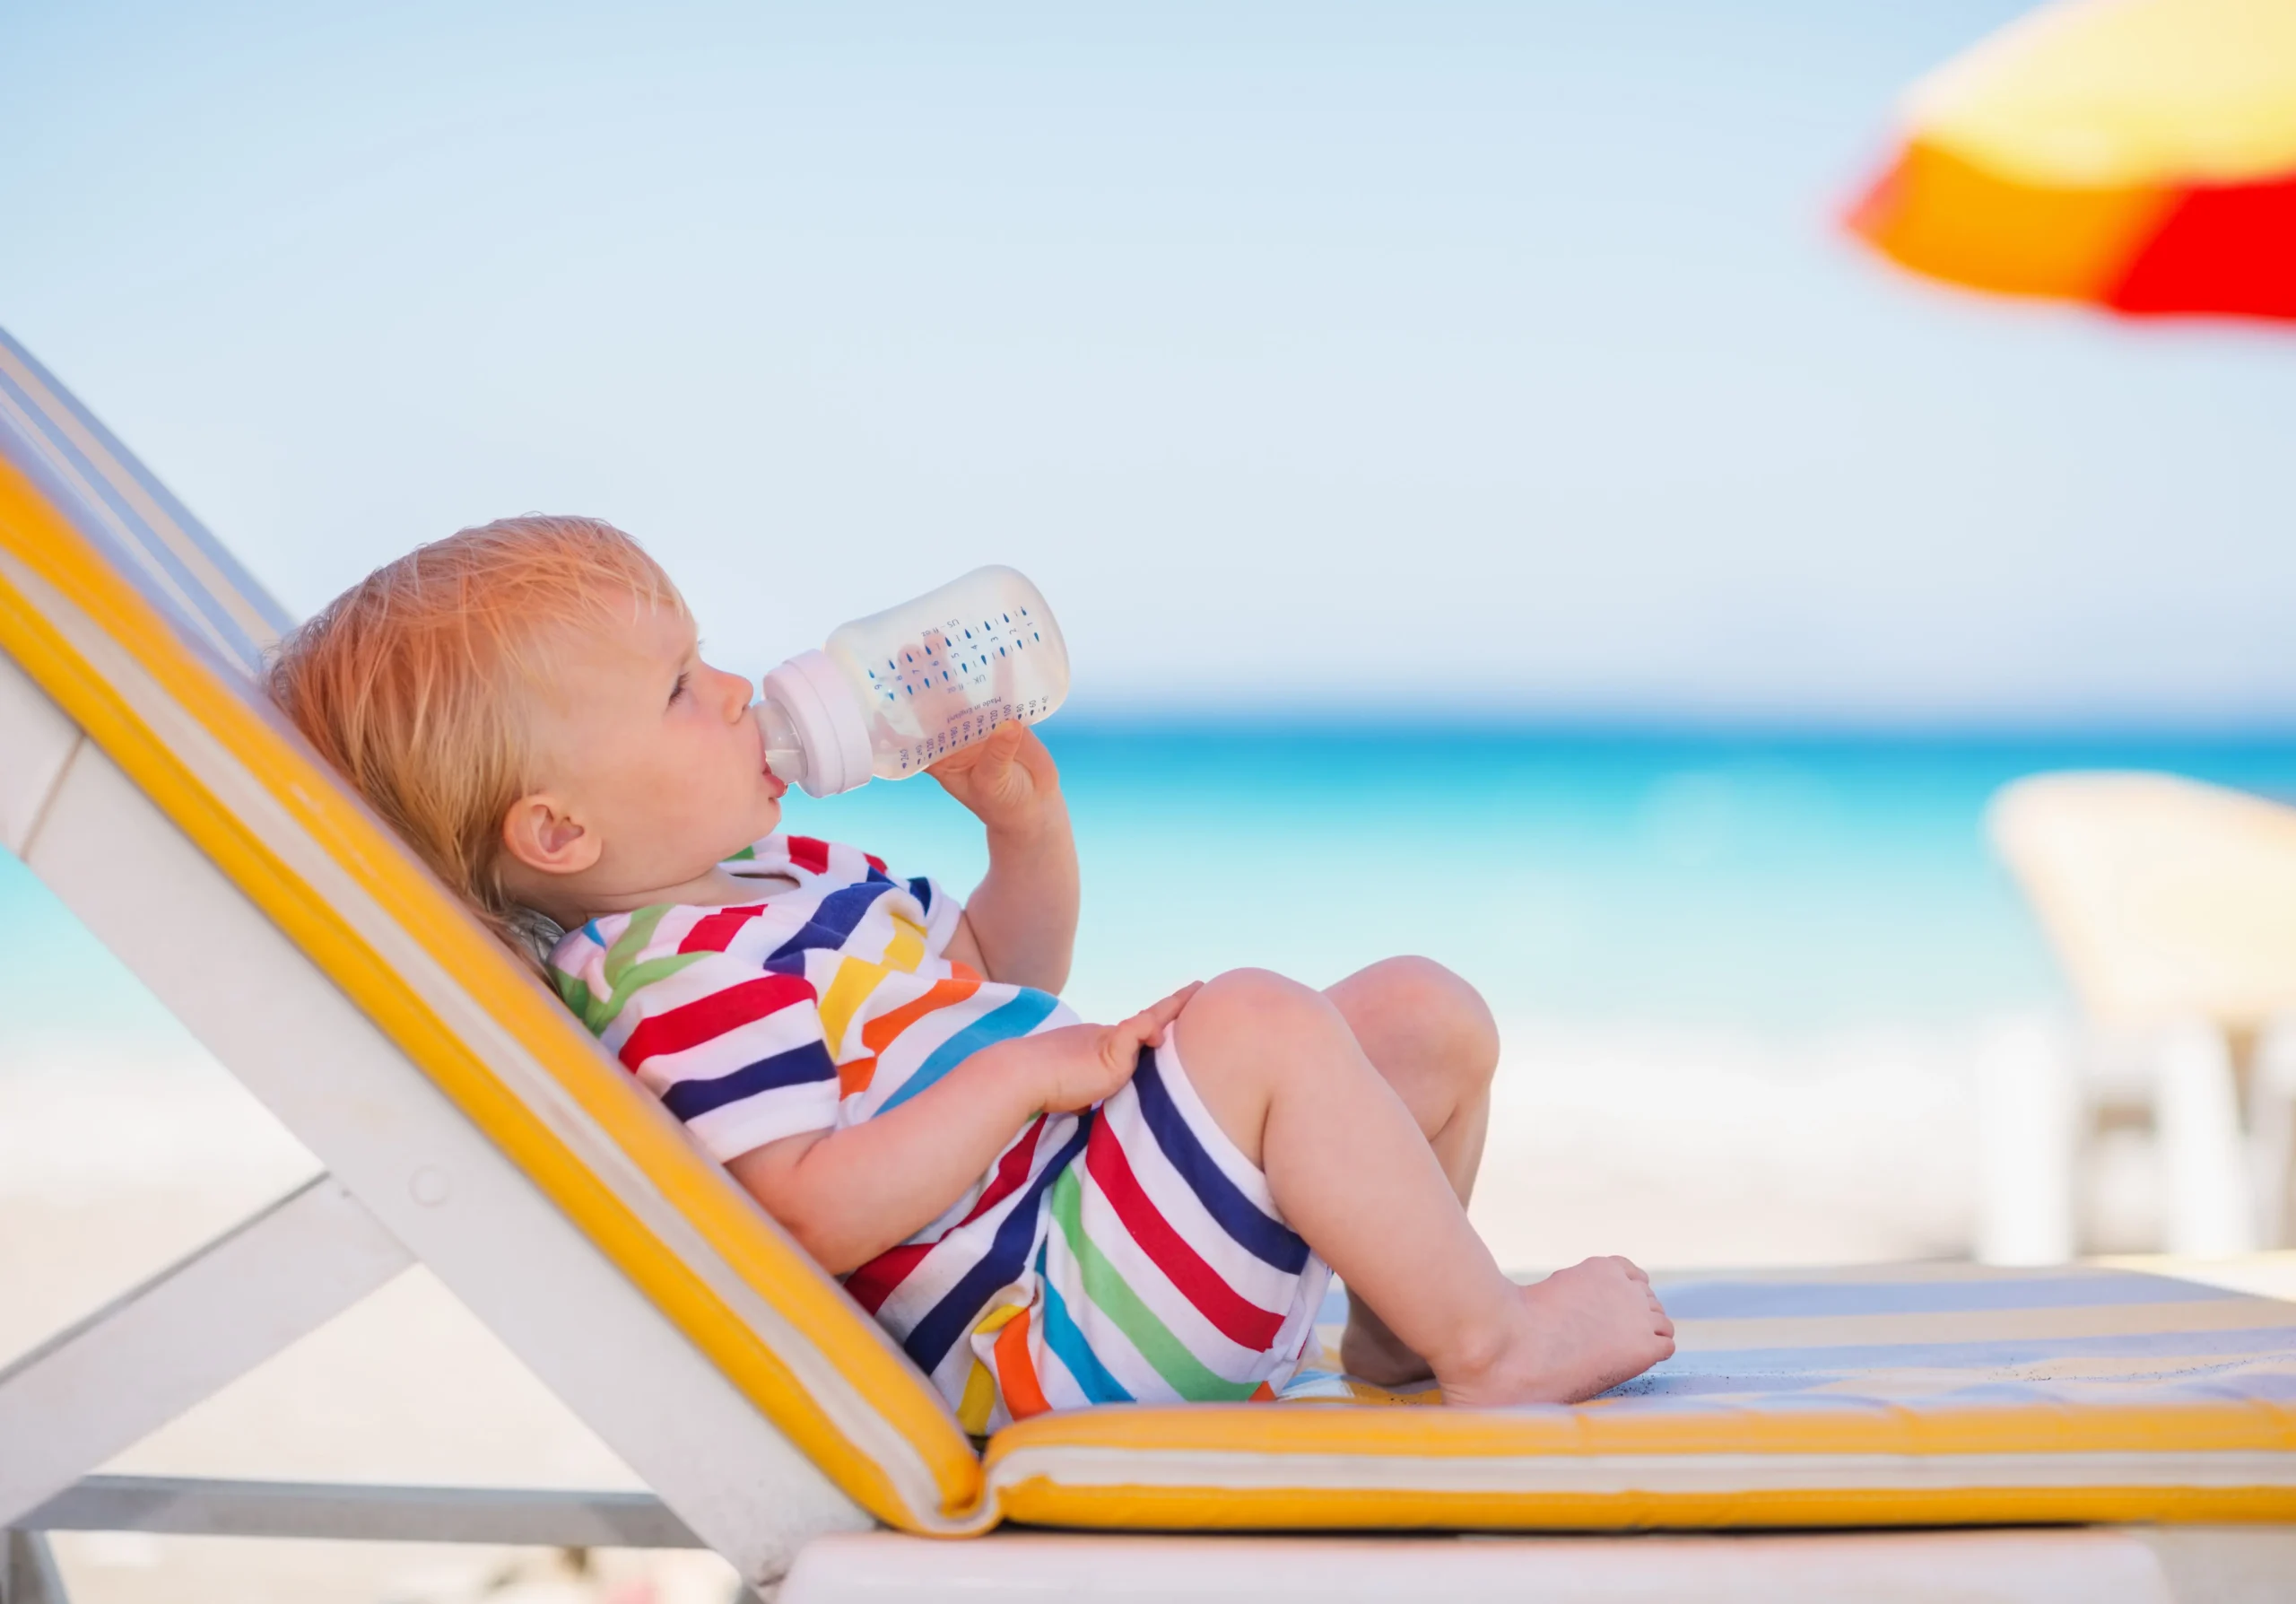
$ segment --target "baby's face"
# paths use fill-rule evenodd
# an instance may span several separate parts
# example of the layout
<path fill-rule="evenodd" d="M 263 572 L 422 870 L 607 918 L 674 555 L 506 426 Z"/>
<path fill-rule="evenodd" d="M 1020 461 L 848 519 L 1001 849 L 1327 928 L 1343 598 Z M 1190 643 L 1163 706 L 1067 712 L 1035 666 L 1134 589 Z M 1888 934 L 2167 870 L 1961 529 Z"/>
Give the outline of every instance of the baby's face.
<path fill-rule="evenodd" d="M 559 647 L 561 667 L 536 716 L 537 789 L 557 796 L 583 830 L 596 833 L 598 859 L 568 885 L 593 912 L 640 904 L 654 892 L 682 885 L 778 826 L 784 784 L 765 768 L 761 731 L 746 710 L 752 694 L 750 682 L 702 662 L 691 620 L 664 608 L 641 605 L 610 626 L 584 628 Z"/>

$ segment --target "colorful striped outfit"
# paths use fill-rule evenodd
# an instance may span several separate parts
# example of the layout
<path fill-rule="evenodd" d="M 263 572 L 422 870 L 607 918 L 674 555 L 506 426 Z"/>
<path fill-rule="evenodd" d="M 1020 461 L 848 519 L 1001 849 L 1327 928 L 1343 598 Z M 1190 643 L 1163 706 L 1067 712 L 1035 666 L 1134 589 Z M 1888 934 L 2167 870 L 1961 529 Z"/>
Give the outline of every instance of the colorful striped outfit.
<path fill-rule="evenodd" d="M 968 1191 L 921 1232 L 847 1276 L 846 1288 L 886 1327 L 977 1434 L 1043 1409 L 1123 1401 L 1232 1400 L 1271 1396 L 1300 1364 L 1329 1272 L 1278 1216 L 1264 1176 L 1218 1129 L 1196 1095 L 1168 1034 L 1114 1096 L 1083 1112 L 1034 1117 Z M 1054 995 L 984 980 L 943 956 L 962 909 L 928 879 L 895 880 L 878 859 L 807 837 L 770 836 L 726 865 L 735 875 L 787 876 L 796 886 L 737 907 L 662 905 L 594 920 L 560 941 L 548 963 L 561 997 L 719 1163 L 787 1136 L 854 1126 L 912 1099 L 984 1046 L 1077 1022 Z"/>

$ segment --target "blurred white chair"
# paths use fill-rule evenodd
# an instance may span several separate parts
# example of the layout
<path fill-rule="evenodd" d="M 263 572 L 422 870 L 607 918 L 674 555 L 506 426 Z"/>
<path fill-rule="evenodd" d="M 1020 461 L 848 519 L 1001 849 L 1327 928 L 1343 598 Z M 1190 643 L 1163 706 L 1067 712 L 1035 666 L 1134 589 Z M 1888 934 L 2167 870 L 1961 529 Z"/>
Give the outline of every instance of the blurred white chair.
<path fill-rule="evenodd" d="M 2083 1167 L 2103 1127 L 2133 1112 L 2151 1120 L 2164 1176 L 2166 1251 L 2201 1257 L 2249 1252 L 2286 1240 L 2292 1119 L 2296 1119 L 2296 809 L 2234 790 L 2154 773 L 2068 773 L 2037 776 L 2005 787 L 1991 806 L 1992 839 L 2036 911 L 2083 1009 L 2083 1027 L 2069 1040 L 2036 1024 L 1998 1033 L 1980 1060 L 1979 1116 L 1984 1136 L 1979 1256 L 1997 1263 L 2043 1263 L 2074 1256 Z"/>

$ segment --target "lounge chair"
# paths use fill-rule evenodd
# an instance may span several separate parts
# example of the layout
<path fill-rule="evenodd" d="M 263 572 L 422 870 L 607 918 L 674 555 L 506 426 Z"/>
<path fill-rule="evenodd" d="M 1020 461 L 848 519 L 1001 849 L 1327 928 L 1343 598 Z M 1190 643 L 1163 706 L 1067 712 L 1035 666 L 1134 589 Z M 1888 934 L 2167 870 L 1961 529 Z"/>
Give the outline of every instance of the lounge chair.
<path fill-rule="evenodd" d="M 0 1373 L 0 1527 L 9 1527 L 8 1604 L 56 1592 L 39 1532 L 68 1527 L 542 1542 L 704 1544 L 791 1601 L 921 1599 L 971 1591 L 1144 1598 L 1312 1591 L 1320 1596 L 1836 1597 L 1886 1573 L 1896 1596 L 2162 1600 L 2231 1564 L 2295 1570 L 2296 1306 L 2159 1277 L 2094 1269 L 2009 1275 L 1961 1267 L 1714 1277 L 1670 1283 L 1683 1352 L 1617 1396 L 1583 1407 L 1479 1412 L 1426 1407 L 1316 1374 L 1288 1404 L 1100 1408 L 1031 1418 L 977 1447 L 899 1350 L 471 919 L 272 712 L 255 683 L 263 647 L 290 621 L 214 540 L 20 346 L 0 343 L 0 838 L 324 1164 L 327 1173 Z M 420 1260 L 641 1476 L 655 1497 L 147 1481 L 92 1474 L 141 1436 Z M 2033 1532 L 2046 1522 L 2243 1522 L 2199 1543 L 2134 1527 Z M 1445 1534 L 1657 1531 L 1703 1536 L 1470 1543 Z M 1715 1532 L 1879 1527 L 1898 1530 L 1747 1538 Z"/>
<path fill-rule="evenodd" d="M 2039 917 L 2083 1010 L 2081 1027 L 2067 1036 L 2031 1031 L 1990 1059 L 1983 1099 L 1989 1157 L 1982 1234 L 1986 1255 L 1998 1262 L 2053 1261 L 2075 1251 L 2074 1203 L 2100 1127 L 2135 1119 L 2151 1123 L 2162 1163 L 2166 1248 L 2192 1256 L 2238 1254 L 2289 1243 L 2292 1150 L 2296 1148 L 2296 806 L 2163 773 L 2105 771 L 2040 774 L 2007 786 L 1991 806 L 1992 838 Z"/>

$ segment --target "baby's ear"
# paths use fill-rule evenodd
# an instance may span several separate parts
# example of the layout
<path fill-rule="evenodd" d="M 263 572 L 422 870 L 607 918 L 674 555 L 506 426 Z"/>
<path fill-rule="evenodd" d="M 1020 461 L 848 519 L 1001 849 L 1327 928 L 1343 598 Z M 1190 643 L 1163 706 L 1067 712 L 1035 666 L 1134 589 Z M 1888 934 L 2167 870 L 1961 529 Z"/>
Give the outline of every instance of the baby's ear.
<path fill-rule="evenodd" d="M 507 813 L 502 827 L 503 845 L 515 860 L 540 873 L 561 876 L 579 873 L 594 866 L 601 856 L 602 843 L 596 833 L 587 828 L 550 793 L 536 793 L 519 798 Z"/>

